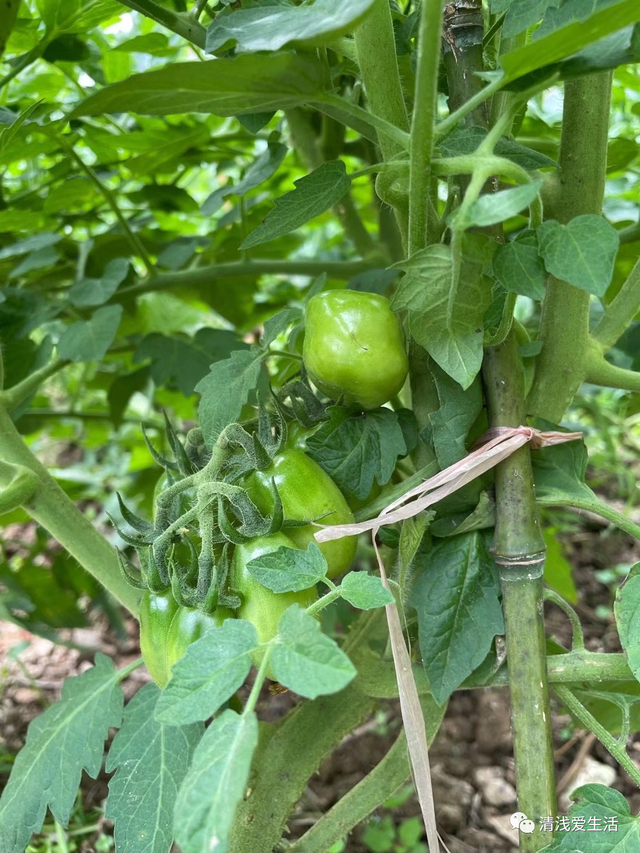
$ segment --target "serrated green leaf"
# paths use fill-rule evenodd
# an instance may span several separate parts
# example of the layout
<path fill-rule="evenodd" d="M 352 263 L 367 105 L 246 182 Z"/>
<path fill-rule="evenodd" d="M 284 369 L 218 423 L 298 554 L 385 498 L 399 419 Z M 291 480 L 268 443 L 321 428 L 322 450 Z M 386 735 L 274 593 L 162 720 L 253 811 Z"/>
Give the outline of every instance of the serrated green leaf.
<path fill-rule="evenodd" d="M 535 200 L 542 184 L 541 180 L 493 193 L 487 193 L 481 196 L 464 212 L 461 207 L 458 212 L 452 216 L 452 222 L 455 228 L 466 229 L 473 227 L 485 227 L 505 221 L 518 214 Z"/>
<path fill-rule="evenodd" d="M 513 82 L 533 72 L 548 66 L 551 72 L 553 65 L 572 56 L 593 43 L 611 34 L 640 21 L 640 7 L 636 0 L 617 0 L 610 5 L 595 12 L 582 19 L 575 20 L 548 33 L 544 36 L 503 55 L 500 60 L 507 81 Z M 574 73 L 580 73 L 577 68 Z"/>
<path fill-rule="evenodd" d="M 246 170 L 243 178 L 236 184 L 227 184 L 211 193 L 202 205 L 202 213 L 208 215 L 215 213 L 222 205 L 225 199 L 231 195 L 242 196 L 254 189 L 267 180 L 277 171 L 288 151 L 287 147 L 280 143 L 270 143 L 266 150 L 262 152 Z"/>
<path fill-rule="evenodd" d="M 111 746 L 106 765 L 106 772 L 116 771 L 110 781 L 105 817 L 115 822 L 115 839 L 117 848 L 132 853 L 169 853 L 173 842 L 173 811 L 177 795 L 188 770 L 196 746 L 204 732 L 203 724 L 167 726 L 154 720 L 154 713 L 161 691 L 154 684 L 147 684 L 134 696 L 125 709 L 123 724 Z"/>
<path fill-rule="evenodd" d="M 271 662 L 276 679 L 282 684 L 300 695 L 313 699 L 320 695 L 335 693 L 344 688 L 356 675 L 356 669 L 346 655 L 331 638 L 322 633 L 319 623 L 295 603 L 284 612 L 278 627 L 278 642 L 273 651 Z"/>
<path fill-rule="evenodd" d="M 332 160 L 324 163 L 308 175 L 295 181 L 295 190 L 274 200 L 274 208 L 267 216 L 264 222 L 245 239 L 240 248 L 247 249 L 268 242 L 291 232 L 327 210 L 339 201 L 350 189 L 351 181 L 347 175 L 344 162 L 340 160 Z"/>
<path fill-rule="evenodd" d="M 25 745 L 16 758 L 10 778 L 0 799 L 0 850 L 4 853 L 23 853 L 33 833 L 40 831 L 48 807 L 58 822 L 66 827 L 76 798 L 83 768 L 92 778 L 97 778 L 102 764 L 104 745 L 109 729 L 120 725 L 124 698 L 118 684 L 119 677 L 111 660 L 99 653 L 95 660 L 95 666 L 78 676 L 67 679 L 64 683 L 61 700 L 48 708 L 30 724 Z"/>
<path fill-rule="evenodd" d="M 321 44 L 351 30 L 373 4 L 374 0 L 352 0 L 348 3 L 337 4 L 332 0 L 317 0 L 313 5 L 297 6 L 289 5 L 261 6 L 257 8 L 240 9 L 227 16 L 219 14 L 207 30 L 206 52 L 211 53 L 225 46 L 236 45 L 237 54 L 261 51 L 275 51 L 288 44 L 306 43 Z"/>
<path fill-rule="evenodd" d="M 466 234 L 463 244 L 461 266 L 457 276 L 450 246 L 432 245 L 397 265 L 407 273 L 400 283 L 393 301 L 394 310 L 408 310 L 410 331 L 415 339 L 443 369 L 465 389 L 470 386 L 481 367 L 483 352 L 483 315 L 491 300 L 491 286 L 481 275 L 495 248 L 494 242 L 484 235 Z"/>
<path fill-rule="evenodd" d="M 363 610 L 372 609 L 394 603 L 394 597 L 383 585 L 379 577 L 374 576 L 362 571 L 352 571 L 345 576 L 340 586 L 341 596 L 353 606 Z"/>
<path fill-rule="evenodd" d="M 498 246 L 492 260 L 494 272 L 500 282 L 507 291 L 525 296 L 540 302 L 545 296 L 546 269 L 538 250 L 538 243 L 535 232 L 527 230 L 510 242 Z"/>
<path fill-rule="evenodd" d="M 466 455 L 466 441 L 470 428 L 474 424 L 482 409 L 482 390 L 479 380 L 475 381 L 465 390 L 439 367 L 431 361 L 429 365 L 439 401 L 439 408 L 428 415 L 429 427 L 428 443 L 432 445 L 441 471 Z"/>
<path fill-rule="evenodd" d="M 415 583 L 410 602 L 416 609 L 418 619 L 420 647 L 424 666 L 435 701 L 442 705 L 460 685 L 486 657 L 495 636 L 503 633 L 504 627 L 499 597 L 500 591 L 499 579 L 493 569 L 493 563 L 479 532 L 463 534 L 441 541 L 426 555 L 422 573 Z"/>
<path fill-rule="evenodd" d="M 325 578 L 328 568 L 327 562 L 316 543 L 311 542 L 305 551 L 286 547 L 280 547 L 275 551 L 267 553 L 250 561 L 246 567 L 250 575 L 254 577 L 263 585 L 274 592 L 280 593 L 303 590 L 313 586 L 318 582 Z"/>
<path fill-rule="evenodd" d="M 121 318 L 123 309 L 121 305 L 113 305 L 99 308 L 88 321 L 77 321 L 65 329 L 58 343 L 58 353 L 61 358 L 76 362 L 101 360 L 104 356 L 115 338 Z"/>
<path fill-rule="evenodd" d="M 629 803 L 621 793 L 614 789 L 599 784 L 589 784 L 572 791 L 571 798 L 576 802 L 571 806 L 566 820 L 562 820 L 551 845 L 545 849 L 545 853 L 577 853 L 576 840 L 576 826 L 584 827 L 584 832 L 579 832 L 581 853 L 633 853 L 640 848 L 640 819 L 631 816 Z"/>
<path fill-rule="evenodd" d="M 170 115 L 193 112 L 227 116 L 270 110 L 285 109 L 315 100 L 321 95 L 324 70 L 321 63 L 313 58 L 286 53 L 272 55 L 247 55 L 229 59 L 219 59 L 203 62 L 173 63 L 163 68 L 134 75 L 125 80 L 102 89 L 76 106 L 69 117 L 128 111 L 144 115 Z"/>
<path fill-rule="evenodd" d="M 575 217 L 565 226 L 551 219 L 543 223 L 537 229 L 539 251 L 544 261 L 546 269 L 557 278 L 597 296 L 603 296 L 611 281 L 619 240 L 617 231 L 601 216 L 588 214 Z"/>
<path fill-rule="evenodd" d="M 262 352 L 256 347 L 252 347 L 249 351 L 234 351 L 229 358 L 213 364 L 209 373 L 196 386 L 195 390 L 202 395 L 199 406 L 199 419 L 207 446 L 211 448 L 222 430 L 228 425 L 238 420 L 243 406 L 248 400 L 250 393 L 257 387 L 260 375 Z"/>
<path fill-rule="evenodd" d="M 176 840 L 183 853 L 225 853 L 228 849 L 228 838 L 233 822 L 235 809 L 245 793 L 252 759 L 258 741 L 258 722 L 254 713 L 246 713 L 240 716 L 231 710 L 226 710 L 210 725 L 196 748 L 191 766 L 179 792 L 174 811 L 174 828 Z"/>
<path fill-rule="evenodd" d="M 129 260 L 122 258 L 117 258 L 110 261 L 105 268 L 104 272 L 100 278 L 86 278 L 74 283 L 69 292 L 69 299 L 72 304 L 79 307 L 89 307 L 101 305 L 108 301 L 116 291 L 121 282 L 125 279 L 129 269 Z"/>
<path fill-rule="evenodd" d="M 330 419 L 307 439 L 307 451 L 309 456 L 323 468 L 340 488 L 363 500 L 369 495 L 375 479 L 381 485 L 386 485 L 396 467 L 398 457 L 405 455 L 407 450 L 403 433 L 397 414 L 384 408 L 350 416 L 346 409 L 335 406 L 329 409 Z"/>
<path fill-rule="evenodd" d="M 134 363 L 139 363 L 151 359 L 150 371 L 154 382 L 160 386 L 175 387 L 186 396 L 193 394 L 198 383 L 208 374 L 212 364 L 230 357 L 231 353 L 248 349 L 248 345 L 241 341 L 235 333 L 228 330 L 203 328 L 197 331 L 193 338 L 174 336 L 166 336 L 159 333 L 151 333 L 142 340 L 134 355 Z"/>
<path fill-rule="evenodd" d="M 188 647 L 186 653 L 173 667 L 172 675 L 157 704 L 156 720 L 173 725 L 179 725 L 207 719 L 213 715 L 227 699 L 235 693 L 244 682 L 251 667 L 250 652 L 259 645 L 256 630 L 252 624 L 242 619 L 228 619 L 218 628 L 211 628 L 198 640 Z"/>

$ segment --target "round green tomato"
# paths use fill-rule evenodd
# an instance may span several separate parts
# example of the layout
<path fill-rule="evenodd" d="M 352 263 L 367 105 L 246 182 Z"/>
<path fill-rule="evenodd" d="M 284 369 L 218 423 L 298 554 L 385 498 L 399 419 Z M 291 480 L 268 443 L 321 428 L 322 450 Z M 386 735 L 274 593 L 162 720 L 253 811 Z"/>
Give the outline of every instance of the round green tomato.
<path fill-rule="evenodd" d="M 339 488 L 321 467 L 300 450 L 288 448 L 276 455 L 271 465 L 263 471 L 256 471 L 244 478 L 243 484 L 249 496 L 264 515 L 272 514 L 274 503 L 270 484 L 273 477 L 282 502 L 284 519 L 294 521 L 320 519 L 319 523 L 330 525 L 353 523 L 354 516 Z M 320 548 L 329 566 L 327 576 L 331 579 L 347 571 L 353 560 L 357 544 L 355 536 L 320 544 Z M 309 525 L 287 528 L 286 533 L 297 548 L 306 549 L 309 543 L 315 541 L 314 534 L 319 528 Z"/>
<path fill-rule="evenodd" d="M 283 614 L 291 605 L 297 604 L 304 609 L 314 603 L 318 597 L 315 587 L 295 592 L 275 593 L 264 586 L 247 571 L 247 564 L 258 557 L 284 547 L 296 547 L 291 539 L 281 532 L 270 536 L 260 537 L 235 547 L 232 569 L 232 586 L 242 595 L 242 604 L 236 612 L 237 617 L 251 622 L 255 626 L 260 643 L 268 643 L 277 633 L 278 625 Z M 256 649 L 252 655 L 254 664 L 259 668 L 264 655 L 264 650 Z M 269 669 L 266 676 L 272 680 L 276 680 Z"/>
<path fill-rule="evenodd" d="M 309 301 L 306 309 L 303 360 L 310 378 L 319 389 L 333 399 L 343 397 L 346 403 L 357 403 L 365 409 L 374 409 L 387 402 L 401 390 L 408 372 L 408 362 L 402 328 L 387 299 L 371 293 L 346 290 L 332 290 L 315 295 Z"/>
<path fill-rule="evenodd" d="M 233 611 L 220 606 L 211 617 L 197 609 L 179 606 L 171 593 L 156 594 L 145 591 L 140 606 L 140 644 L 143 659 L 152 678 L 163 689 L 170 678 L 173 665 L 184 656 L 186 649 L 212 627 L 218 627 L 228 618 L 234 616 Z"/>
<path fill-rule="evenodd" d="M 173 665 L 183 657 L 188 647 L 210 629 L 220 627 L 227 618 L 231 618 L 235 615 L 233 611 L 227 608 L 218 606 L 213 614 L 209 615 L 196 608 L 179 607 L 171 623 L 166 640 L 167 649 L 166 653 L 167 661 L 167 681 L 170 676 Z"/>

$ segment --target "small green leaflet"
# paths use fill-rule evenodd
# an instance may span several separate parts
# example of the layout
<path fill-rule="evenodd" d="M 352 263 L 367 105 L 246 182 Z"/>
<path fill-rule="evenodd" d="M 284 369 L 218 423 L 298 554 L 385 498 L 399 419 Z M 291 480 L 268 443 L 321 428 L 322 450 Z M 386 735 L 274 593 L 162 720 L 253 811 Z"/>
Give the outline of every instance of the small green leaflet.
<path fill-rule="evenodd" d="M 494 242 L 485 235 L 467 233 L 464 237 L 460 267 L 457 273 L 450 247 L 439 244 L 430 246 L 397 265 L 407 273 L 399 285 L 392 304 L 396 311 L 409 311 L 409 327 L 414 338 L 448 374 L 465 389 L 470 386 L 481 367 L 483 351 L 483 315 L 491 300 L 491 286 L 481 275 L 495 248 Z"/>
<path fill-rule="evenodd" d="M 574 20 L 531 42 L 502 56 L 500 61 L 506 77 L 506 82 L 512 82 L 537 70 L 564 60 L 602 38 L 640 21 L 640 6 L 636 0 L 619 0 L 605 8 L 601 8 L 585 19 Z M 573 0 L 572 5 L 574 9 L 579 8 L 578 4 L 582 4 L 582 0 Z"/>
<path fill-rule="evenodd" d="M 329 408 L 330 419 L 307 439 L 307 454 L 326 471 L 339 487 L 361 499 L 366 498 L 370 493 L 375 479 L 381 486 L 388 482 L 395 468 L 398 457 L 406 455 L 407 448 L 398 414 L 388 409 L 380 409 L 351 416 L 346 408 L 335 406 Z"/>
<path fill-rule="evenodd" d="M 199 406 L 199 420 L 202 426 L 205 442 L 209 448 L 213 446 L 220 433 L 225 427 L 239 418 L 243 406 L 247 401 L 250 394 L 258 385 L 262 362 L 262 353 L 256 346 L 247 351 L 234 351 L 229 358 L 213 364 L 209 373 L 196 386 L 195 390 L 202 395 Z"/>
<path fill-rule="evenodd" d="M 121 305 L 112 305 L 99 308 L 88 321 L 78 321 L 67 327 L 62 334 L 58 344 L 58 354 L 61 358 L 76 362 L 93 361 L 101 360 L 105 355 L 109 347 L 115 338 L 121 318 L 123 309 Z"/>
<path fill-rule="evenodd" d="M 228 849 L 228 839 L 236 808 L 245 793 L 252 759 L 258 738 L 258 720 L 253 712 L 240 716 L 232 710 L 225 710 L 208 728 L 196 748 L 191 766 L 177 797 L 174 813 L 174 826 L 175 838 L 183 853 L 225 853 Z"/>
<path fill-rule="evenodd" d="M 436 702 L 441 706 L 469 675 L 482 663 L 489 651 L 494 637 L 503 633 L 504 627 L 499 597 L 500 587 L 497 575 L 481 534 L 477 531 L 441 540 L 425 557 L 423 573 L 417 579 L 411 597 L 411 603 L 418 611 L 419 641 L 425 670 Z"/>
<path fill-rule="evenodd" d="M 133 362 L 138 363 L 151 359 L 151 375 L 156 385 L 177 388 L 185 397 L 193 394 L 197 385 L 208 374 L 212 364 L 229 358 L 232 352 L 245 350 L 249 347 L 235 333 L 229 330 L 202 328 L 197 331 L 192 339 L 185 336 L 167 336 L 154 332 L 144 337 L 134 355 Z"/>
<path fill-rule="evenodd" d="M 534 201 L 542 184 L 541 179 L 509 189 L 482 195 L 464 212 L 462 208 L 450 218 L 454 227 L 460 229 L 467 229 L 473 227 L 485 227 L 505 221 L 519 213 Z"/>
<path fill-rule="evenodd" d="M 373 609 L 393 603 L 394 597 L 383 585 L 379 577 L 370 575 L 363 571 L 352 571 L 345 576 L 340 586 L 341 596 L 353 606 L 363 610 Z"/>
<path fill-rule="evenodd" d="M 41 830 L 48 806 L 58 822 L 66 827 L 76 798 L 83 768 L 91 778 L 97 778 L 102 764 L 104 745 L 109 729 L 120 725 L 124 698 L 118 684 L 119 677 L 111 660 L 104 655 L 96 654 L 95 666 L 78 676 L 67 679 L 64 683 L 61 700 L 48 708 L 30 724 L 25 745 L 16 758 L 9 781 L 0 799 L 0 850 L 4 853 L 23 853 L 33 833 Z"/>
<path fill-rule="evenodd" d="M 320 98 L 324 69 L 318 60 L 289 53 L 272 55 L 246 55 L 228 59 L 217 59 L 205 62 L 175 63 L 160 69 L 134 75 L 120 82 L 105 87 L 76 106 L 68 118 L 84 115 L 99 115 L 112 112 L 131 112 L 144 115 L 170 115 L 193 112 L 227 116 L 293 107 Z"/>
<path fill-rule="evenodd" d="M 240 619 L 228 619 L 218 628 L 211 628 L 198 640 L 189 646 L 184 657 L 173 666 L 172 675 L 157 704 L 156 717 L 158 721 L 172 725 L 180 725 L 208 719 L 239 689 L 248 675 L 251 665 L 250 652 L 259 645 L 256 629 L 251 623 Z"/>
<path fill-rule="evenodd" d="M 542 530 L 546 546 L 546 555 L 544 569 L 544 579 L 547 584 L 571 603 L 576 603 L 578 599 L 577 592 L 572 574 L 573 570 L 563 551 L 563 547 L 556 535 L 557 529 L 552 527 Z"/>
<path fill-rule="evenodd" d="M 231 195 L 242 196 L 256 188 L 274 174 L 281 164 L 288 151 L 287 147 L 280 143 L 270 143 L 265 151 L 261 153 L 247 169 L 242 179 L 236 184 L 227 184 L 211 193 L 202 205 L 202 213 L 208 215 L 215 213 L 222 205 L 225 199 Z"/>
<path fill-rule="evenodd" d="M 356 670 L 351 661 L 332 639 L 322 633 L 319 622 L 313 617 L 309 616 L 298 604 L 294 604 L 284 612 L 278 627 L 278 642 L 273 651 L 271 662 L 274 674 L 279 682 L 300 695 L 313 699 L 320 695 L 335 693 L 344 688 L 356 675 Z"/>
<path fill-rule="evenodd" d="M 573 505 L 577 503 L 593 505 L 596 513 L 598 500 L 592 490 L 585 482 L 587 463 L 587 453 L 583 441 L 572 441 L 540 449 L 531 455 L 535 482 L 536 500 L 539 504 L 549 506 Z M 541 419 L 534 424 L 538 429 L 559 429 L 558 427 Z"/>
<path fill-rule="evenodd" d="M 252 560 L 247 565 L 247 571 L 263 585 L 277 593 L 303 590 L 313 586 L 319 581 L 325 578 L 328 567 L 327 562 L 316 543 L 311 542 L 305 551 L 286 547 L 279 547 L 276 551 L 267 553 Z"/>
<path fill-rule="evenodd" d="M 323 213 L 339 201 L 349 191 L 351 181 L 347 175 L 344 162 L 340 160 L 332 160 L 324 163 L 308 175 L 295 181 L 295 190 L 275 199 L 273 210 L 269 212 L 264 222 L 246 238 L 240 248 L 247 249 L 275 239 L 297 229 L 310 220 Z"/>
<path fill-rule="evenodd" d="M 115 258 L 108 263 L 101 278 L 88 278 L 75 282 L 69 291 L 69 300 L 74 306 L 83 307 L 99 306 L 107 302 L 116 291 L 121 282 L 125 279 L 129 269 L 129 261 L 124 258 Z"/>
<path fill-rule="evenodd" d="M 510 292 L 523 295 L 540 302 L 545 296 L 545 284 L 547 275 L 543 261 L 539 255 L 537 238 L 534 231 L 527 230 L 511 241 L 498 246 L 493 257 L 493 269 L 496 276 L 505 289 Z"/>
<path fill-rule="evenodd" d="M 8 276 L 8 280 L 19 278 L 29 272 L 46 269 L 52 266 L 59 260 L 60 256 L 57 250 L 52 246 L 48 246 L 31 253 L 25 256 L 10 272 Z"/>
<path fill-rule="evenodd" d="M 154 720 L 154 709 L 162 692 L 154 684 L 147 684 L 138 691 L 125 709 L 124 721 L 111 746 L 106 765 L 107 772 L 117 771 L 110 781 L 105 817 L 115 822 L 116 847 L 131 853 L 169 853 L 173 842 L 173 811 L 178 791 L 186 775 L 194 750 L 204 731 L 203 724 L 167 726 Z"/>
<path fill-rule="evenodd" d="M 629 804 L 621 793 L 611 788 L 597 784 L 589 784 L 572 791 L 571 798 L 576 802 L 571 807 L 565 823 L 556 833 L 552 845 L 544 849 L 546 853 L 577 853 L 575 826 L 579 825 L 585 827 L 585 832 L 580 832 L 580 853 L 635 853 L 640 847 L 640 819 L 631 815 Z"/>
<path fill-rule="evenodd" d="M 640 681 L 640 563 L 636 563 L 632 568 L 629 575 L 618 589 L 616 595 L 614 608 L 616 623 L 622 646 L 627 656 L 630 667 L 636 678 Z"/>
<path fill-rule="evenodd" d="M 351 0 L 347 3 L 337 3 L 333 0 L 318 0 L 312 5 L 296 6 L 287 4 L 240 9 L 228 15 L 218 15 L 207 30 L 206 52 L 211 53 L 223 47 L 235 46 L 238 54 L 262 51 L 276 51 L 290 43 L 310 42 L 314 44 L 322 44 L 351 30 L 373 4 L 374 0 Z"/>
<path fill-rule="evenodd" d="M 465 443 L 469 431 L 482 410 L 482 392 L 479 380 L 475 381 L 465 390 L 431 360 L 429 367 L 438 396 L 439 408 L 428 415 L 430 431 L 427 443 L 432 444 L 441 470 L 456 462 L 467 454 Z"/>
<path fill-rule="evenodd" d="M 538 226 L 537 233 L 540 254 L 544 260 L 546 270 L 559 279 L 599 297 L 604 295 L 611 281 L 615 259 L 619 244 L 618 232 L 601 216 L 589 214 L 576 217 L 565 226 L 553 220 L 549 220 Z"/>

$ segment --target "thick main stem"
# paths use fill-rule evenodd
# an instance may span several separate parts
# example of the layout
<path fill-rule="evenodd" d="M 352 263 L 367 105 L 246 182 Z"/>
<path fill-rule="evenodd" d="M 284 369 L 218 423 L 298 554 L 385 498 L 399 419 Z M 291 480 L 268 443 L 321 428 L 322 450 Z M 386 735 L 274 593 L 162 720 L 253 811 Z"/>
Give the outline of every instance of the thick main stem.
<path fill-rule="evenodd" d="M 0 456 L 4 462 L 26 468 L 33 472 L 39 480 L 39 486 L 32 500 L 28 502 L 25 508 L 32 518 L 40 524 L 92 575 L 123 605 L 135 614 L 138 609 L 139 591 L 128 584 L 121 572 L 116 551 L 67 496 L 41 463 L 31 452 L 16 429 L 7 411 L 0 405 Z M 0 485 L 7 486 L 13 475 L 6 469 L 0 466 Z"/>
<path fill-rule="evenodd" d="M 555 815 L 556 800 L 543 612 L 543 589 L 544 541 L 539 527 L 529 447 L 525 445 L 496 468 L 496 525 L 494 551 L 501 573 L 518 795 L 518 808 L 538 824 L 543 818 Z M 487 350 L 483 365 L 483 376 L 491 427 L 517 426 L 524 422 L 523 379 L 515 335 L 512 331 L 503 344 Z M 523 853 L 541 850 L 549 842 L 542 833 L 535 832 L 529 835 L 521 834 L 520 842 Z"/>
<path fill-rule="evenodd" d="M 565 82 L 562 138 L 559 158 L 561 191 L 557 197 L 554 212 L 559 222 L 566 223 L 580 214 L 601 214 L 604 192 L 611 86 L 611 72 L 604 72 Z M 584 378 L 585 358 L 590 345 L 589 330 L 589 293 L 552 277 L 549 282 L 543 308 L 540 332 L 543 348 L 538 359 L 535 382 L 527 404 L 527 412 L 559 423 Z"/>
<path fill-rule="evenodd" d="M 354 33 L 358 61 L 369 105 L 373 113 L 405 131 L 409 131 L 409 123 L 399 74 L 394 34 L 390 8 L 388 0 L 376 0 L 373 7 Z M 381 133 L 379 137 L 379 145 L 384 160 L 389 161 L 402 152 L 402 145 Z M 408 214 L 401 206 L 394 209 L 406 252 L 408 234 Z"/>

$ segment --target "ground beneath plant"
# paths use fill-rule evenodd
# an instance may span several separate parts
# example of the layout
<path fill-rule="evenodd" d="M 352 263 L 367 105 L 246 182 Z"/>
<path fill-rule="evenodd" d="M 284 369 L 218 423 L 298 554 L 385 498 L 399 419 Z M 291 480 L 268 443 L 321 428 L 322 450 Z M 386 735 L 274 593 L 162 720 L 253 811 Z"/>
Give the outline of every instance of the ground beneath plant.
<path fill-rule="evenodd" d="M 508 692 L 504 689 L 457 692 L 450 702 L 443 725 L 430 751 L 439 831 L 451 853 L 513 853 L 517 845 L 517 835 L 508 822 L 516 807 Z M 8 623 L 0 623 L 0 773 L 11 765 L 10 758 L 23 744 L 29 722 L 59 696 L 63 680 L 88 668 L 97 649 L 113 657 L 121 667 L 139 655 L 135 620 L 126 621 L 124 634 L 117 636 L 102 613 L 94 613 L 90 627 L 67 632 L 64 637 L 83 650 L 54 644 Z M 594 571 L 640 560 L 640 545 L 626 535 L 602 525 L 596 518 L 582 517 L 580 531 L 561 534 L 579 592 L 578 610 L 584 627 L 587 648 L 592 651 L 618 652 L 620 648 L 612 617 L 603 612 L 612 605 L 610 589 L 596 580 Z M 290 838 L 298 837 L 373 768 L 393 742 L 400 717 L 395 703 L 388 703 L 379 715 L 348 737 L 314 777 L 289 824 Z M 568 792 L 587 781 L 608 783 L 628 797 L 633 814 L 640 809 L 640 793 L 623 770 L 590 734 L 574 729 L 570 717 L 556 704 L 554 708 L 554 742 L 558 782 L 563 810 L 568 808 Z M 420 813 L 416 799 L 410 794 L 392 810 L 380 809 L 369 821 L 385 827 L 391 817 L 397 826 Z M 569 647 L 572 633 L 565 617 L 554 605 L 546 605 L 547 632 Z M 87 812 L 100 808 L 106 795 L 107 775 L 97 780 L 83 780 L 83 804 Z M 272 716 L 282 715 L 293 699 L 287 694 L 272 696 L 265 692 L 262 710 Z M 356 829 L 348 840 L 344 853 L 366 853 L 372 849 L 362 841 L 367 826 Z M 145 671 L 136 670 L 123 686 L 129 697 L 148 679 Z M 631 736 L 628 745 L 631 757 L 640 765 L 640 734 Z M 82 841 L 81 853 L 93 853 L 95 834 Z M 389 846 L 375 848 L 412 853 L 417 847 Z M 99 819 L 97 832 L 110 832 L 110 824 Z"/>

